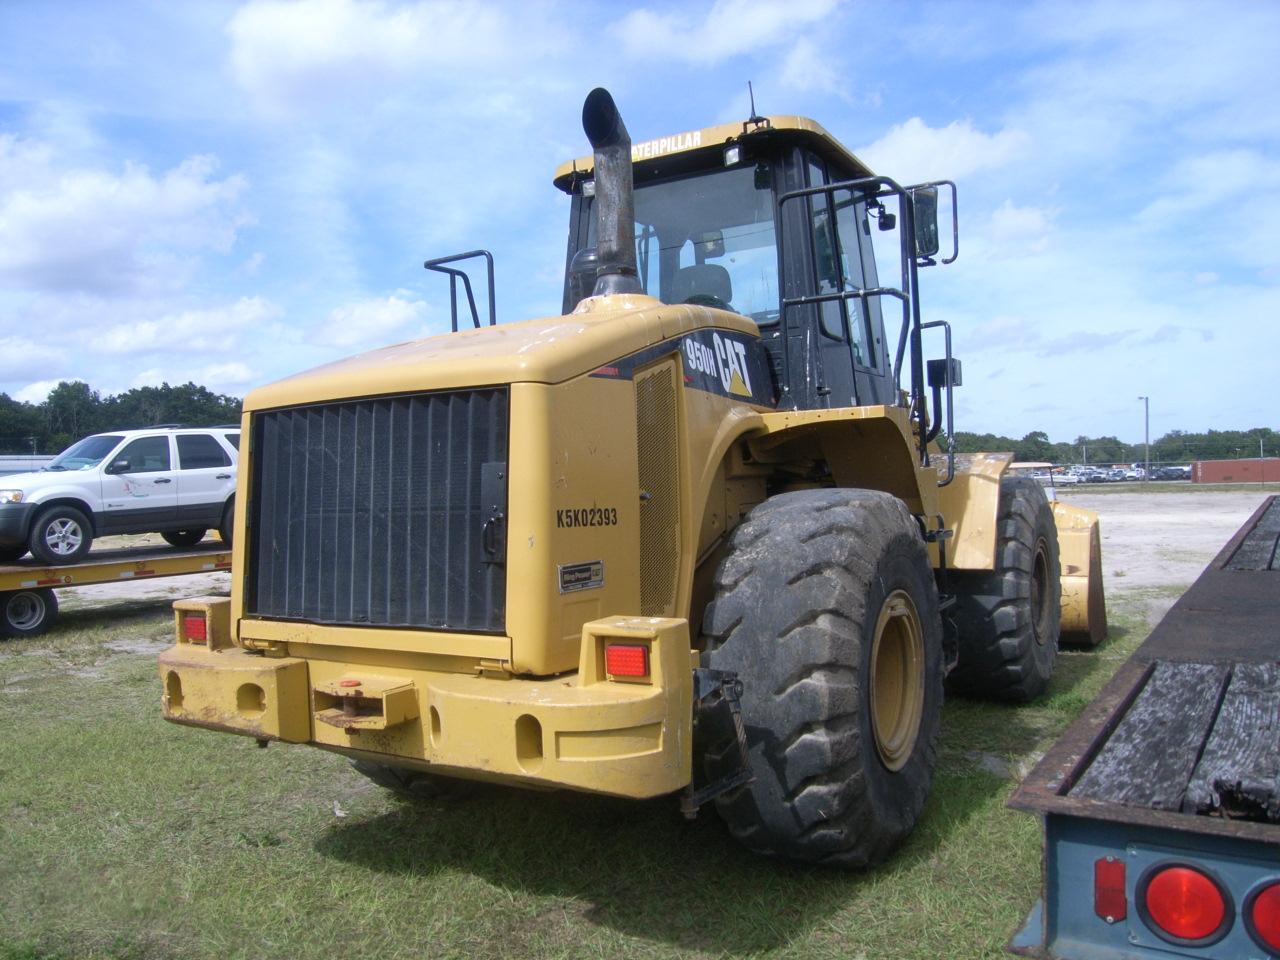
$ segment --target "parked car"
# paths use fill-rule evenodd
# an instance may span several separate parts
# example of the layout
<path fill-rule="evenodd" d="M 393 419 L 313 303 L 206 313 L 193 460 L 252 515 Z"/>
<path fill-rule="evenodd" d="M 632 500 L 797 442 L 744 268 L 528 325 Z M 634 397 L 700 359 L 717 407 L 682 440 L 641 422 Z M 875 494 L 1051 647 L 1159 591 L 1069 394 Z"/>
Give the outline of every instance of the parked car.
<path fill-rule="evenodd" d="M 107 535 L 158 532 L 172 545 L 183 548 L 199 542 L 212 527 L 230 545 L 239 437 L 239 426 L 195 429 L 169 425 L 139 430 L 128 430 L 90 436 L 78 441 L 37 472 L 0 477 L 0 563 L 19 559 L 28 551 L 49 565 L 78 562 L 88 553 L 95 538 Z"/>

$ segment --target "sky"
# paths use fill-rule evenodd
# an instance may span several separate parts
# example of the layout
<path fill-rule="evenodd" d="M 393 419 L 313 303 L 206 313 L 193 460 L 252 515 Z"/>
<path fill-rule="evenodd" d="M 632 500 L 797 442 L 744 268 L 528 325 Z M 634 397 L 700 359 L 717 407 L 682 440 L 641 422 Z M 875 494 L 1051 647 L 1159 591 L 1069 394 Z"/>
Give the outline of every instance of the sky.
<path fill-rule="evenodd" d="M 54 2 L 0 0 L 0 393 L 38 403 L 59 380 L 81 379 L 103 393 L 191 380 L 230 395 L 351 353 L 449 330 L 448 281 L 422 270 L 423 259 L 481 247 L 494 251 L 499 323 L 559 313 L 569 200 L 550 183 L 559 162 L 590 152 L 579 119 L 584 95 L 599 84 L 612 91 L 634 141 L 746 118 L 750 80 L 760 113 L 812 116 L 877 171 L 904 183 L 946 177 L 959 183 L 960 259 L 922 273 L 923 318 L 950 322 L 965 381 L 957 391 L 957 429 L 1019 437 L 1040 428 L 1055 441 L 1110 435 L 1141 441 L 1147 395 L 1152 439 L 1170 430 L 1276 428 L 1280 306 L 1280 3 L 1010 3 L 717 0 L 642 3 L 314 0 Z"/>

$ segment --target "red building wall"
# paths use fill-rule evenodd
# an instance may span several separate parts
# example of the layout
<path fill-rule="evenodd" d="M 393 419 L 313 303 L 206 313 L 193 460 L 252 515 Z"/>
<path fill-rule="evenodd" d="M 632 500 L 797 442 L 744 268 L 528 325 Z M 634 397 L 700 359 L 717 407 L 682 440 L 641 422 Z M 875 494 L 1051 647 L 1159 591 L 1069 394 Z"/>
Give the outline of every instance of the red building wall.
<path fill-rule="evenodd" d="M 1192 464 L 1192 483 L 1233 483 L 1280 482 L 1280 458 L 1270 458 L 1262 459 L 1253 459 L 1198 461 Z"/>

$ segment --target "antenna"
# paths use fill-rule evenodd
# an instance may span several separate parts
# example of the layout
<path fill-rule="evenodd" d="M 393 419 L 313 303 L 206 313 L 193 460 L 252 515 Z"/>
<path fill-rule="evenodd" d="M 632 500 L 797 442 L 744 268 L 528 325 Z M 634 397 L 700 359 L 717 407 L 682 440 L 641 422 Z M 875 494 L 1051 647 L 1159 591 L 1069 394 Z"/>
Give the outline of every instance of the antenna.
<path fill-rule="evenodd" d="M 748 84 L 751 113 L 748 122 L 755 124 L 765 119 L 757 114 L 754 99 L 754 95 L 752 82 L 748 80 Z"/>

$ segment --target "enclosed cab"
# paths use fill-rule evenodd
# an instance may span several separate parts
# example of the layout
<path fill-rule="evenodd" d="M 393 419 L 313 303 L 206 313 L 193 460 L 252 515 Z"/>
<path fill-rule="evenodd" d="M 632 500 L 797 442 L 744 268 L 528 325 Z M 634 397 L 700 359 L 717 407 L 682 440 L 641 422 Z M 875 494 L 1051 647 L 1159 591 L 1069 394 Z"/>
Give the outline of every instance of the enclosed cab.
<path fill-rule="evenodd" d="M 960 465 L 933 441 L 959 376 L 946 339 L 926 378 L 915 274 L 937 256 L 937 184 L 909 191 L 870 173 L 814 122 L 794 117 L 763 118 L 632 144 L 607 92 L 589 96 L 582 121 L 596 152 L 558 170 L 555 183 L 571 197 L 563 315 L 465 330 L 372 351 L 254 390 L 245 401 L 232 597 L 177 603 L 178 644 L 160 658 L 168 720 L 341 751 L 378 782 L 406 789 L 463 778 L 566 787 L 641 799 L 681 791 L 687 813 L 711 799 L 748 846 L 780 856 L 860 865 L 880 858 L 911 828 L 929 788 L 945 670 L 958 660 L 961 682 L 1013 700 L 1034 695 L 1045 683 L 1059 633 L 1059 551 L 1053 515 L 1040 490 L 1000 483 L 1007 457 L 978 457 Z M 879 279 L 871 239 L 881 230 L 897 242 L 900 272 L 888 286 Z M 444 257 L 430 262 L 473 302 L 470 279 Z"/>

